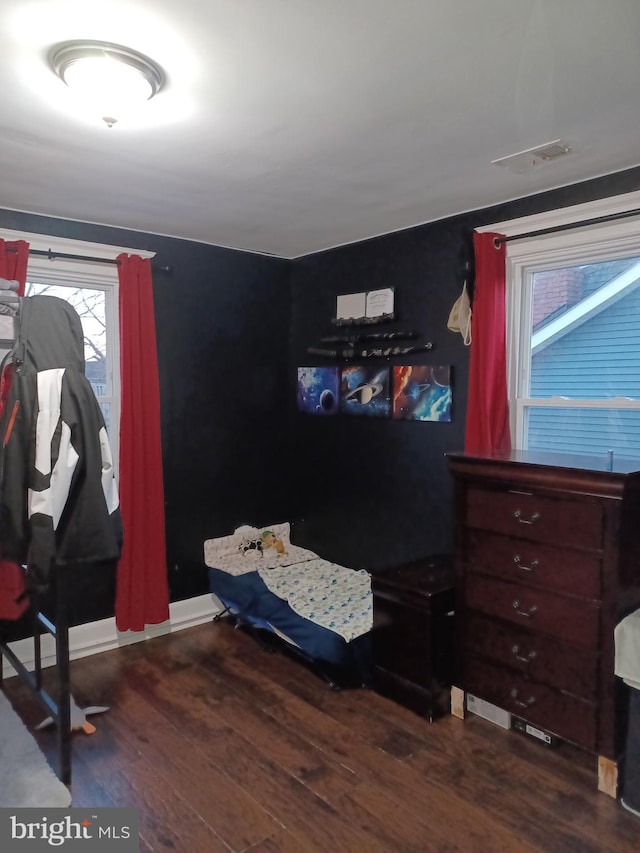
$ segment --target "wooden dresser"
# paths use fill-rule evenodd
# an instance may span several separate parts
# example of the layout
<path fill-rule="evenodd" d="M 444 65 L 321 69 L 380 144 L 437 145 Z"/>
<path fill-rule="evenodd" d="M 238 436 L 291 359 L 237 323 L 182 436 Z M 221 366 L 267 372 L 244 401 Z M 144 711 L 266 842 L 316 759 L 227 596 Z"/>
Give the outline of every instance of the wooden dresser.
<path fill-rule="evenodd" d="M 462 717 L 466 691 L 598 756 L 599 788 L 615 796 L 617 758 L 622 752 L 623 689 L 614 675 L 614 626 L 624 615 L 640 606 L 640 461 L 618 460 L 609 471 L 605 458 L 516 451 L 509 454 L 483 457 L 449 453 L 449 466 L 455 482 L 456 537 L 456 686 L 452 694 L 452 711 Z"/>

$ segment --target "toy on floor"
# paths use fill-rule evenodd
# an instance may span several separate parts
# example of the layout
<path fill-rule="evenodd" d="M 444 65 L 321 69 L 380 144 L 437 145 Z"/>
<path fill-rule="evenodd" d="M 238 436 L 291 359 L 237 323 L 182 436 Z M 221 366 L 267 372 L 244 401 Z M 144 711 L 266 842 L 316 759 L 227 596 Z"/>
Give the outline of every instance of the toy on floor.
<path fill-rule="evenodd" d="M 104 706 L 89 706 L 84 708 L 80 708 L 72 697 L 70 697 L 70 731 L 82 730 L 87 734 L 92 734 L 96 731 L 96 727 L 86 719 L 88 715 L 102 713 L 108 711 L 110 707 Z M 36 731 L 41 730 L 55 723 L 53 717 L 48 717 L 34 728 Z"/>

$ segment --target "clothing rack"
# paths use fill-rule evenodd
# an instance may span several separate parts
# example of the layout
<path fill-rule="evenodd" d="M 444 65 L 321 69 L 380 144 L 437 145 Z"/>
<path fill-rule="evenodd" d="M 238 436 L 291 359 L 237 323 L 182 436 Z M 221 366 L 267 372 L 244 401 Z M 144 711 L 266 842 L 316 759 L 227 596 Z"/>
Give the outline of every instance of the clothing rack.
<path fill-rule="evenodd" d="M 59 572 L 53 581 L 55 606 L 55 622 L 40 611 L 36 603 L 39 595 L 31 592 L 31 618 L 33 629 L 34 659 L 34 671 L 30 671 L 18 657 L 6 642 L 0 642 L 0 686 L 3 680 L 3 658 L 6 658 L 23 682 L 30 688 L 55 722 L 57 731 L 58 777 L 68 787 L 71 783 L 71 699 L 68 621 L 66 611 L 62 577 Z M 43 687 L 41 633 L 48 632 L 55 640 L 55 651 L 58 694 L 57 700 Z"/>
<path fill-rule="evenodd" d="M 20 303 L 21 297 L 13 291 L 9 290 L 0 290 L 0 352 L 8 352 L 13 346 L 15 342 L 15 321 L 19 313 Z M 3 325 L 2 320 L 11 319 L 10 329 L 2 328 Z M 10 331 L 11 335 L 2 334 Z"/>
<path fill-rule="evenodd" d="M 64 583 L 61 573 L 55 572 L 52 584 L 55 618 L 49 618 L 39 607 L 39 595 L 36 591 L 30 592 L 30 605 L 29 610 L 33 633 L 33 649 L 34 671 L 30 671 L 10 647 L 8 642 L 0 641 L 0 687 L 3 681 L 3 659 L 7 660 L 21 679 L 34 693 L 55 722 L 57 729 L 58 775 L 63 784 L 71 785 L 71 704 L 68 621 L 65 603 L 67 599 L 63 589 Z M 12 336 L 0 336 L 0 349 L 10 351 L 15 343 L 22 297 L 10 290 L 0 290 L 0 320 L 11 320 Z M 54 638 L 58 695 L 56 700 L 44 687 L 42 676 L 42 657 L 41 634 L 47 632 Z M 0 321 L 0 330 L 6 335 L 7 330 Z"/>

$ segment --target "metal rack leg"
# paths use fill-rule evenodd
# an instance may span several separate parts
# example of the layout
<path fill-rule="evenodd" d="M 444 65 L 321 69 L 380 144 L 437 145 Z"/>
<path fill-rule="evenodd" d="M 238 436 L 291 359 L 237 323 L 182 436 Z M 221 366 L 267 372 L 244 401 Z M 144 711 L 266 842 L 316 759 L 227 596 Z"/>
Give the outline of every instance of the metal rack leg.
<path fill-rule="evenodd" d="M 65 785 L 69 786 L 71 781 L 71 702 L 68 619 L 66 610 L 63 583 L 59 577 L 54 580 L 55 586 L 56 614 L 54 622 L 39 610 L 32 595 L 34 658 L 34 672 L 29 671 L 24 664 L 6 643 L 0 641 L 0 685 L 2 680 L 2 660 L 5 656 L 22 681 L 26 683 L 49 711 L 57 726 L 58 768 L 58 776 Z M 55 644 L 56 670 L 58 691 L 56 700 L 43 688 L 42 677 L 41 627 L 53 636 Z"/>
<path fill-rule="evenodd" d="M 65 603 L 63 598 L 61 578 L 56 579 L 56 631 L 55 635 L 56 645 L 56 659 L 59 688 L 57 731 L 59 762 L 59 773 L 61 781 L 66 785 L 71 785 L 71 736 L 70 713 L 70 675 L 69 652 L 69 634 Z"/>

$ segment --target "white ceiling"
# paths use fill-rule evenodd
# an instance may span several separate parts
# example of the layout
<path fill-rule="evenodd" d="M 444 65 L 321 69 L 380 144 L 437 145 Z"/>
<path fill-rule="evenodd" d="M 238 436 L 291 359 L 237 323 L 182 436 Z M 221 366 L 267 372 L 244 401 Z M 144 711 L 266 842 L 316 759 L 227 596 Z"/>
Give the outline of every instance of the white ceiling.
<path fill-rule="evenodd" d="M 1 0 L 0 19 L 0 207 L 122 227 L 287 257 L 294 257 L 631 167 L 640 164 L 640 0 L 179 0 Z M 165 69 L 169 83 L 131 123 L 112 127 L 78 118 L 69 107 L 69 92 L 48 68 L 46 56 L 53 43 L 80 38 L 117 42 L 149 55 Z M 572 154 L 519 175 L 506 171 L 490 161 L 558 139 L 572 146 Z"/>

